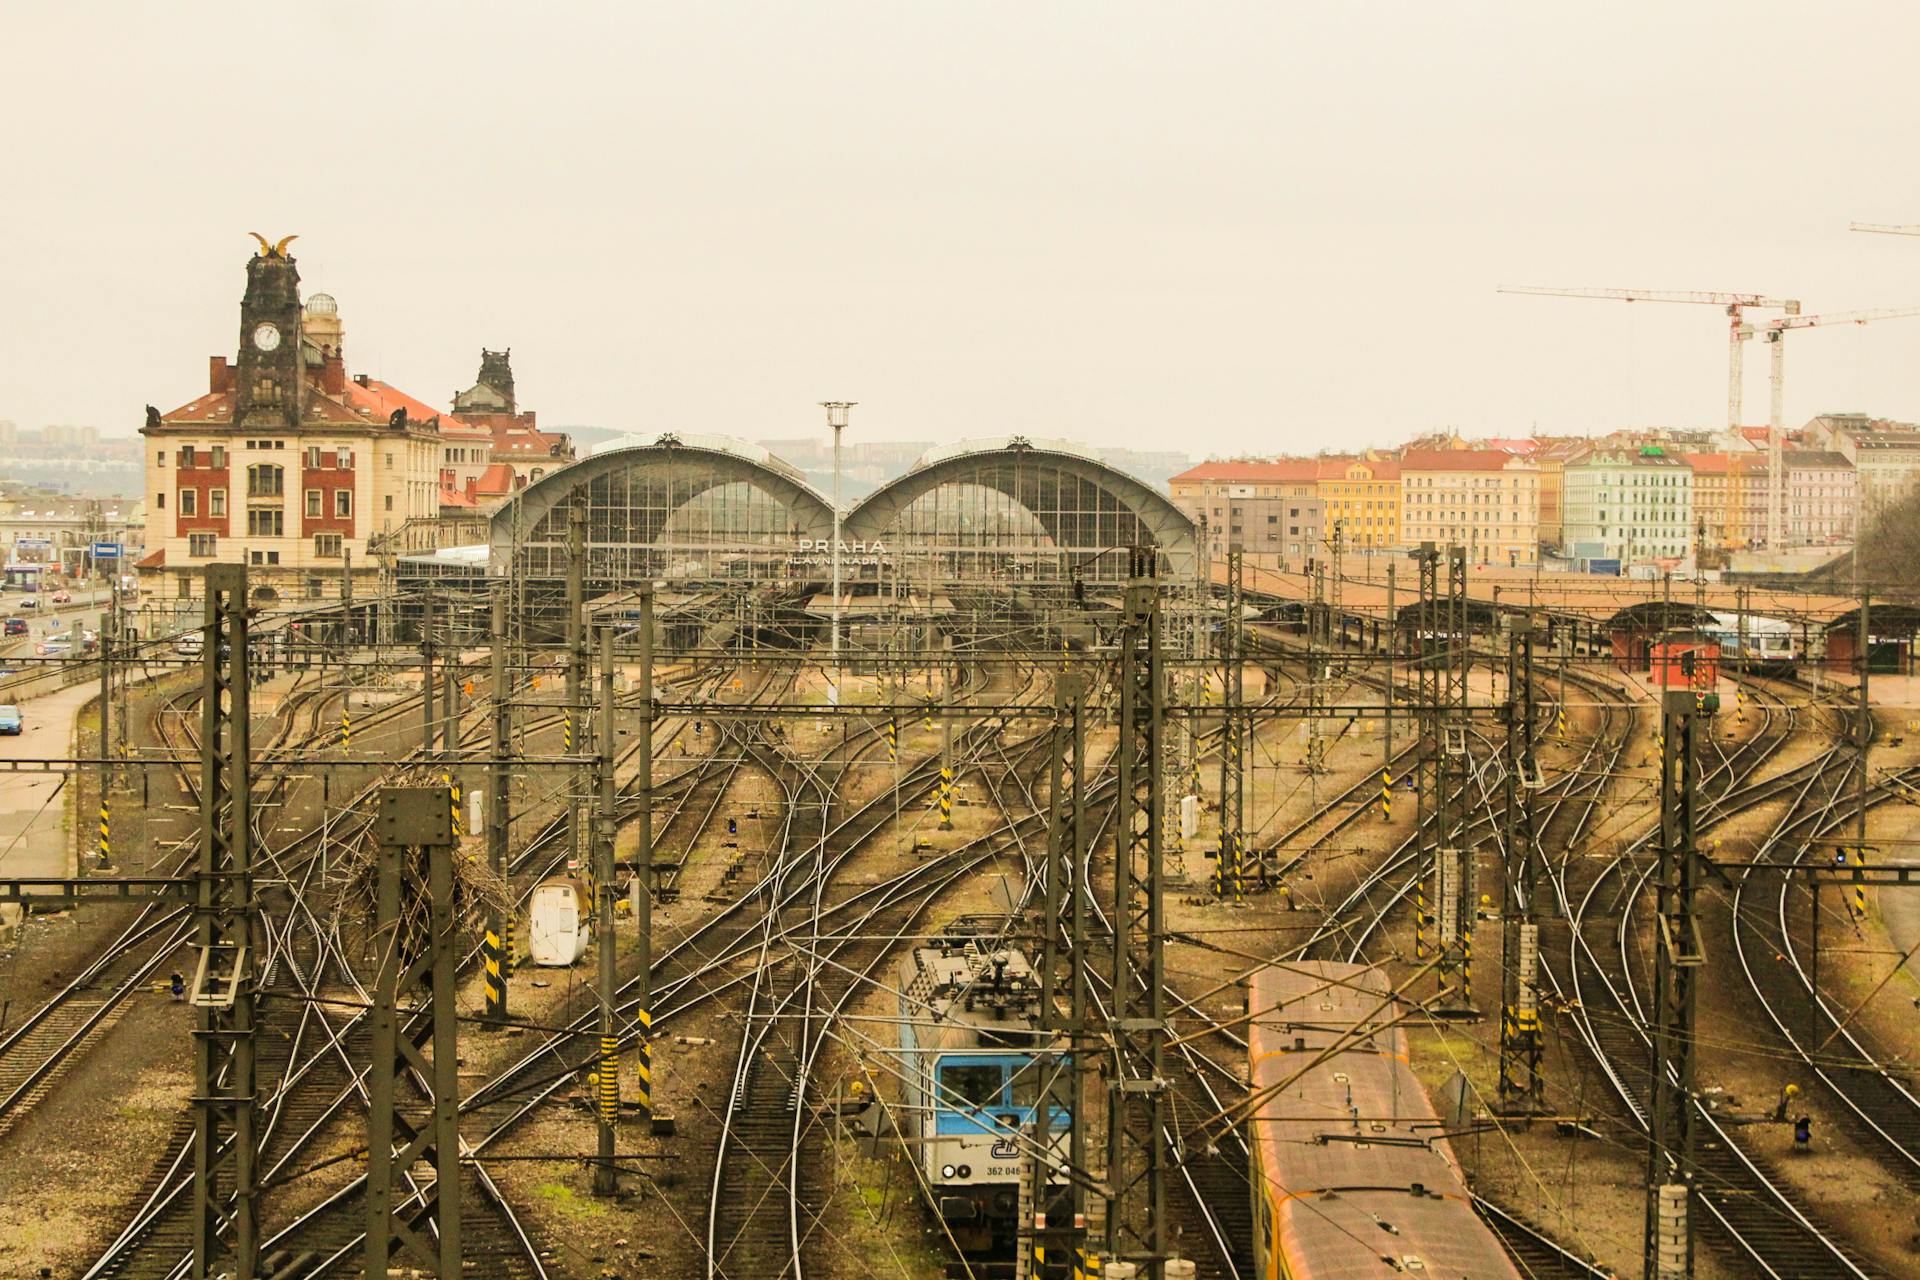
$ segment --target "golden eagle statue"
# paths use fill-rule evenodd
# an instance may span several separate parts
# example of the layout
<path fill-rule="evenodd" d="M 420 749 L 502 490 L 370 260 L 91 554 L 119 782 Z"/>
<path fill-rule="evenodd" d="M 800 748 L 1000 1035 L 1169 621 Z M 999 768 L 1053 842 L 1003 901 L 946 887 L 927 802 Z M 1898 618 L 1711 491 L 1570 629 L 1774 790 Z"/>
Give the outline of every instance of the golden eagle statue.
<path fill-rule="evenodd" d="M 267 258 L 286 258 L 286 246 L 298 235 L 289 235 L 274 243 L 269 242 L 265 237 L 256 232 L 248 232 L 260 245 L 259 256 Z"/>

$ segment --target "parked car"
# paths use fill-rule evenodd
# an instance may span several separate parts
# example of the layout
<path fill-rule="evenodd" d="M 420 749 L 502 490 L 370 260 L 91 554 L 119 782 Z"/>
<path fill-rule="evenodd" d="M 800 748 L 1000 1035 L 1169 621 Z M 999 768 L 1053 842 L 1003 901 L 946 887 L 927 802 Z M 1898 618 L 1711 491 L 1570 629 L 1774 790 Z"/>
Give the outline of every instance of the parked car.
<path fill-rule="evenodd" d="M 191 631 L 180 634 L 175 642 L 175 650 L 177 654 L 186 657 L 195 657 L 200 656 L 204 648 L 204 634 L 198 631 Z"/>
<path fill-rule="evenodd" d="M 71 592 L 64 590 L 60 590 L 53 593 L 52 600 L 55 605 L 71 604 L 72 600 Z"/>
<path fill-rule="evenodd" d="M 64 639 L 49 639 L 36 644 L 35 651 L 37 655 L 45 657 L 65 657 L 71 652 L 71 643 Z"/>
<path fill-rule="evenodd" d="M 13 705 L 0 705 L 0 734 L 7 735 L 18 735 L 23 732 L 24 724 L 22 713 L 18 707 Z"/>
<path fill-rule="evenodd" d="M 29 624 L 25 618 L 17 617 L 10 617 L 5 620 L 4 627 L 4 634 L 8 636 L 25 635 L 29 633 Z"/>
<path fill-rule="evenodd" d="M 42 601 L 36 596 L 29 595 L 23 598 L 19 603 L 19 607 L 26 609 L 40 609 Z"/>

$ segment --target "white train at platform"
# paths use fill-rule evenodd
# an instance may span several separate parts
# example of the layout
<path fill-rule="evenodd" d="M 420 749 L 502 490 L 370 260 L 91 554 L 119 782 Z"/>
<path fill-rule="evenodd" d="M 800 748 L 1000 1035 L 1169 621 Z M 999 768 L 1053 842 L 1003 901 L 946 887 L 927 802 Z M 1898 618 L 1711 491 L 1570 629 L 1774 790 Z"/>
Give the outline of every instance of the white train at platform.
<path fill-rule="evenodd" d="M 1761 675 L 1784 676 L 1792 673 L 1805 655 L 1805 639 L 1800 628 L 1787 620 L 1750 613 L 1745 617 L 1744 636 L 1739 614 L 1730 612 L 1711 613 L 1712 623 L 1699 629 L 1702 634 L 1716 642 L 1719 647 L 1719 663 L 1722 670 L 1735 676 L 1742 670 Z"/>
<path fill-rule="evenodd" d="M 895 1121 L 920 1172 L 918 1184 L 962 1251 L 975 1258 L 1012 1255 L 1017 1237 L 1020 1181 L 1050 1059 L 1037 1055 L 1049 1042 L 1040 1025 L 1040 984 L 1023 950 L 1004 943 L 1005 917 L 962 917 L 910 951 L 898 965 L 899 1018 L 896 1072 L 903 1100 Z M 1050 1113 L 1054 1165 L 1064 1168 L 1069 1111 L 1056 1105 Z"/>

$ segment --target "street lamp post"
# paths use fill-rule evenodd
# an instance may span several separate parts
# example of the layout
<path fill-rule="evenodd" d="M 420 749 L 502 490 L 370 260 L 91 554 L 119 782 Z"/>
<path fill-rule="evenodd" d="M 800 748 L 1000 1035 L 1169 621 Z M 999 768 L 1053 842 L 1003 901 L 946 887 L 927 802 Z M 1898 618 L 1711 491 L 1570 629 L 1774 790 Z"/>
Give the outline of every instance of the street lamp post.
<path fill-rule="evenodd" d="M 840 658 L 842 603 L 841 547 L 842 539 L 841 450 L 842 434 L 847 424 L 849 410 L 858 402 L 819 402 L 826 411 L 829 424 L 833 432 L 833 473 L 832 588 L 830 654 L 833 677 L 831 700 L 833 705 L 839 705 L 842 679 Z"/>

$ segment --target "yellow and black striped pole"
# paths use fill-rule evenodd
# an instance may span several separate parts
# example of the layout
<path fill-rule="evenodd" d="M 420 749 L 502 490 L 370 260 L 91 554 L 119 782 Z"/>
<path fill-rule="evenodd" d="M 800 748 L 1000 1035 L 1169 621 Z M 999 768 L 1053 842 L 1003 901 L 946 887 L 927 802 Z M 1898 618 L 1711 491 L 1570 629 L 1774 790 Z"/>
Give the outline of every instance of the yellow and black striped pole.
<path fill-rule="evenodd" d="M 462 790 L 450 771 L 443 771 L 443 782 L 450 790 L 451 832 L 454 839 L 457 843 L 463 836 L 462 819 Z"/>
<path fill-rule="evenodd" d="M 940 830 L 952 830 L 953 789 L 954 771 L 949 763 L 943 763 L 941 767 L 938 799 L 939 821 L 938 826 Z"/>
<path fill-rule="evenodd" d="M 617 1036 L 601 1036 L 599 1061 L 597 1073 L 597 1110 L 602 1121 L 611 1127 L 617 1122 L 619 1113 L 619 1042 Z"/>
<path fill-rule="evenodd" d="M 652 1113 L 651 1104 L 651 1012 L 643 1008 L 637 1014 L 639 1029 L 636 1051 L 637 1081 L 637 1101 L 644 1114 L 650 1117 Z"/>
<path fill-rule="evenodd" d="M 897 720 L 889 718 L 885 726 L 885 735 L 889 763 L 898 761 L 898 727 Z"/>
<path fill-rule="evenodd" d="M 1853 900 L 1854 914 L 1859 918 L 1864 918 L 1867 913 L 1864 883 L 1855 883 L 1853 890 Z M 1862 847 L 1855 850 L 1856 866 L 1864 870 L 1867 863 L 1866 849 Z"/>
<path fill-rule="evenodd" d="M 1557 711 L 1557 731 L 1560 744 L 1564 746 L 1567 740 L 1567 719 L 1564 705 Z"/>
<path fill-rule="evenodd" d="M 503 974 L 503 949 L 501 936 L 490 929 L 485 933 L 483 942 L 484 986 L 484 1017 L 496 1020 L 504 1018 L 506 1013 L 506 986 Z"/>
<path fill-rule="evenodd" d="M 570 755 L 574 753 L 574 723 L 572 710 L 569 709 L 563 712 L 563 754 Z"/>
<path fill-rule="evenodd" d="M 343 705 L 340 722 L 340 744 L 344 752 L 351 749 L 351 721 L 350 712 L 347 707 Z"/>
<path fill-rule="evenodd" d="M 1392 781 L 1391 766 L 1383 766 L 1381 777 L 1380 814 L 1382 821 L 1391 821 Z"/>
<path fill-rule="evenodd" d="M 111 865 L 110 840 L 110 800 L 108 792 L 103 788 L 99 807 L 99 827 L 97 857 L 99 867 L 105 868 Z"/>

